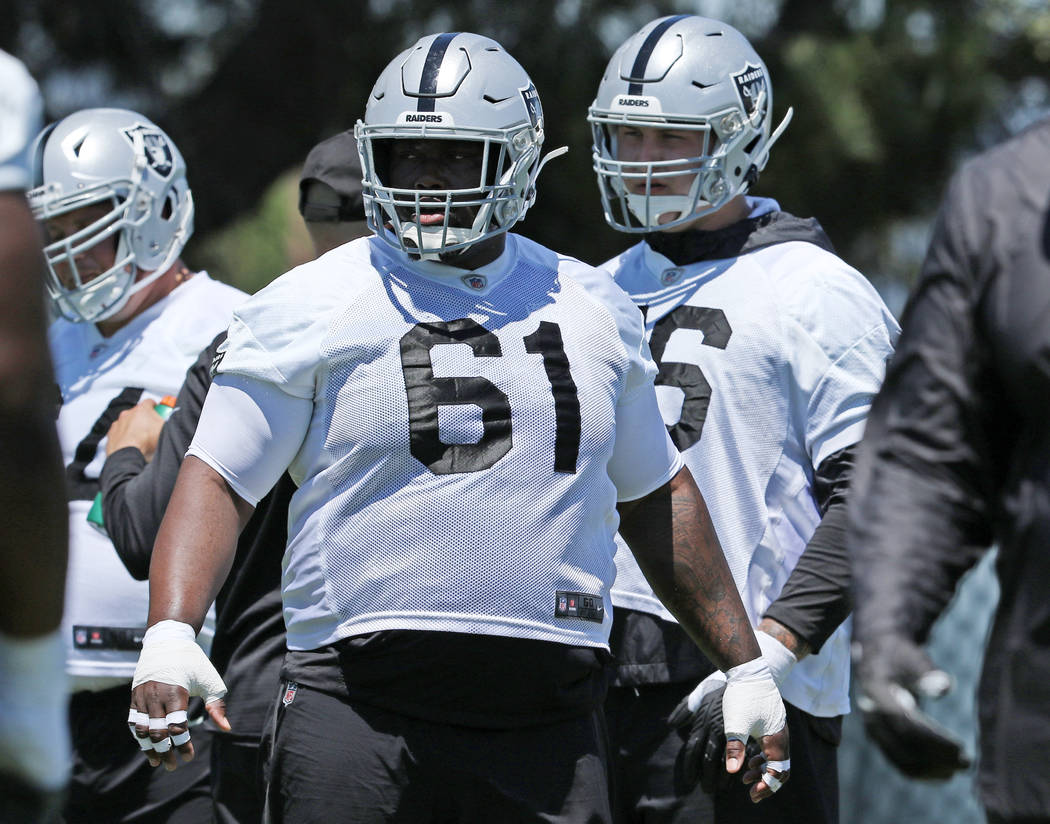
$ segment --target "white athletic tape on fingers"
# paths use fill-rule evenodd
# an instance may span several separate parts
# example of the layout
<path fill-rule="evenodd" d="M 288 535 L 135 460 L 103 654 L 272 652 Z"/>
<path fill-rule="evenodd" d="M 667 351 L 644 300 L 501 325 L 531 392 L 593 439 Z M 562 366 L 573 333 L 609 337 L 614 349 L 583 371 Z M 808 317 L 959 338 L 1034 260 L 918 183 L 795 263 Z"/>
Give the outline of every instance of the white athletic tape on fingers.
<path fill-rule="evenodd" d="M 789 758 L 782 761 L 772 760 L 766 760 L 764 764 L 764 769 L 771 769 L 781 773 L 791 770 L 791 763 Z"/>
<path fill-rule="evenodd" d="M 779 778 L 768 772 L 764 772 L 762 775 L 762 779 L 771 792 L 775 793 L 783 786 L 783 782 Z"/>
<path fill-rule="evenodd" d="M 167 729 L 168 723 L 165 718 L 156 718 L 150 717 L 148 723 L 150 730 L 158 730 Z"/>
<path fill-rule="evenodd" d="M 171 736 L 170 739 L 175 746 L 178 747 L 183 745 L 190 741 L 191 735 L 189 731 L 188 731 Z"/>
<path fill-rule="evenodd" d="M 168 737 L 160 741 L 154 742 L 152 747 L 155 752 L 162 753 L 168 752 L 172 746 L 172 741 L 170 737 Z"/>
<path fill-rule="evenodd" d="M 147 713 L 131 708 L 129 712 L 128 720 L 128 724 L 134 735 L 134 727 L 138 724 L 148 725 L 149 717 Z"/>
<path fill-rule="evenodd" d="M 136 727 L 137 723 L 148 724 L 149 718 L 147 714 L 131 707 L 127 722 L 130 733 L 142 751 L 151 751 L 153 747 L 152 741 L 148 736 L 140 737 L 137 732 Z"/>
<path fill-rule="evenodd" d="M 188 716 L 187 710 L 177 710 L 167 714 L 165 720 L 167 725 L 176 725 L 186 723 Z"/>

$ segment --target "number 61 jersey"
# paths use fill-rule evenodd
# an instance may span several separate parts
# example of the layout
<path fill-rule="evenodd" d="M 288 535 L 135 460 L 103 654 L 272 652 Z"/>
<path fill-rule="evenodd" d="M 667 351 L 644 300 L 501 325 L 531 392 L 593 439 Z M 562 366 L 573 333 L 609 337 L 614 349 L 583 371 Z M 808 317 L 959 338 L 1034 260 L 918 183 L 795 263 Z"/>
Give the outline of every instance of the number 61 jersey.
<path fill-rule="evenodd" d="M 73 678 L 73 689 L 93 689 L 132 680 L 148 610 L 148 582 L 133 580 L 107 535 L 86 519 L 99 488 L 99 476 L 105 460 L 106 433 L 121 412 L 146 399 L 178 394 L 187 369 L 210 340 L 229 323 L 233 308 L 244 300 L 245 294 L 200 272 L 108 337 L 103 337 L 94 324 L 56 320 L 49 329 L 50 346 L 62 404 L 58 419 L 58 432 L 66 468 L 70 545 L 63 630 L 67 647 L 67 670 Z"/>
<path fill-rule="evenodd" d="M 278 278 L 237 312 L 190 453 L 206 461 L 249 501 L 265 493 L 286 465 L 299 487 L 290 504 L 289 541 L 284 563 L 283 594 L 290 649 L 311 650 L 345 637 L 386 630 L 425 630 L 509 636 L 591 647 L 606 646 L 611 619 L 607 588 L 612 584 L 616 501 L 640 497 L 666 483 L 683 465 L 660 420 L 640 313 L 606 274 L 509 233 L 503 255 L 475 272 L 411 259 L 374 238 L 354 241 Z M 251 414 L 214 413 L 228 389 L 230 398 L 252 396 L 265 423 L 251 436 Z M 287 456 L 257 479 L 258 467 L 276 452 Z"/>
<path fill-rule="evenodd" d="M 825 248 L 826 238 L 813 224 L 778 212 L 775 220 L 738 242 L 732 254 L 678 266 L 642 241 L 603 265 L 644 311 L 652 354 L 658 365 L 657 393 L 663 418 L 705 498 L 724 553 L 752 624 L 756 626 L 785 584 L 821 518 L 814 491 L 815 469 L 830 455 L 860 440 L 870 402 L 879 388 L 899 327 L 867 279 Z M 789 673 L 781 689 L 784 699 L 811 714 L 827 717 L 848 712 L 849 622 L 838 627 L 818 653 L 804 658 Z M 628 550 L 617 551 L 618 578 L 612 595 L 614 604 L 673 620 L 649 588 Z M 775 201 L 748 198 L 754 213 L 767 213 Z"/>

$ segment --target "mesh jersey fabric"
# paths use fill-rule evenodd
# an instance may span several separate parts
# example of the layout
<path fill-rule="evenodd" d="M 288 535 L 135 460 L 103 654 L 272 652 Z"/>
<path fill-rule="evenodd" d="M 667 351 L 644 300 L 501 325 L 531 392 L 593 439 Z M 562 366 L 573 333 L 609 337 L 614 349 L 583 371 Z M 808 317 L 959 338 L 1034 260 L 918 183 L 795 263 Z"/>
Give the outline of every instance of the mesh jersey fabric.
<path fill-rule="evenodd" d="M 134 580 L 121 561 L 108 536 L 86 520 L 99 484 L 98 478 L 105 460 L 106 433 L 120 412 L 145 399 L 177 394 L 188 368 L 197 355 L 230 320 L 233 308 L 246 297 L 243 292 L 214 280 L 201 271 L 109 337 L 103 337 L 94 324 L 56 320 L 49 330 L 49 342 L 62 401 L 57 424 L 67 476 L 70 542 L 65 607 L 62 630 L 68 649 L 67 669 L 75 680 L 108 677 L 131 680 L 138 657 L 138 649 L 120 649 L 76 635 L 73 627 L 145 629 L 148 606 L 148 582 Z M 210 620 L 199 639 L 206 644 L 211 632 Z"/>
<path fill-rule="evenodd" d="M 24 190 L 30 186 L 31 175 L 29 154 L 32 140 L 40 128 L 42 113 L 42 103 L 37 86 L 21 62 L 0 49 L 0 191 L 11 190 Z"/>
<path fill-rule="evenodd" d="M 642 241 L 603 265 L 645 311 L 647 334 L 661 371 L 657 393 L 665 421 L 703 493 L 724 552 L 752 623 L 756 624 L 780 592 L 821 518 L 812 490 L 815 467 L 830 454 L 860 440 L 870 400 L 878 388 L 899 327 L 868 281 L 836 256 L 808 242 L 790 241 L 764 247 L 734 258 L 702 261 L 679 268 Z M 819 654 L 808 656 L 793 668 L 781 689 L 784 698 L 812 715 L 831 716 L 848 712 L 848 620 L 831 636 Z M 614 604 L 673 619 L 654 594 L 618 537 L 617 580 L 612 595 Z"/>
<path fill-rule="evenodd" d="M 355 240 L 281 277 L 239 310 L 217 368 L 216 387 L 227 374 L 273 383 L 291 396 L 312 399 L 314 413 L 305 431 L 277 436 L 301 439 L 289 472 L 300 486 L 292 500 L 283 587 L 289 649 L 315 649 L 343 638 L 382 630 L 411 629 L 503 635 L 595 647 L 606 647 L 611 619 L 607 590 L 612 582 L 617 489 L 607 471 L 617 432 L 618 411 L 653 393 L 654 372 L 637 309 L 606 274 L 515 235 L 508 235 L 505 275 L 479 293 L 457 281 L 438 281 L 422 267 L 374 239 Z M 681 464 L 673 448 L 634 468 L 651 490 L 667 482 Z M 601 598 L 606 609 L 586 619 L 559 609 L 558 592 Z M 206 405 L 193 447 L 221 459 L 222 437 L 204 443 L 210 410 Z M 658 415 L 649 423 L 666 443 Z"/>

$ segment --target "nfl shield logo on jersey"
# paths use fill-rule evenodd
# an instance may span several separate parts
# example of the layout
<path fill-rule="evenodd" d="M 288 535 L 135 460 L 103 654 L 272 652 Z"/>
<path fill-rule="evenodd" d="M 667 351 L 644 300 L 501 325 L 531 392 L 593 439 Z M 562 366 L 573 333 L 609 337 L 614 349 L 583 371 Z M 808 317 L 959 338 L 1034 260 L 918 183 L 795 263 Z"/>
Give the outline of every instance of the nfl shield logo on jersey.
<path fill-rule="evenodd" d="M 475 274 L 462 276 L 462 281 L 470 288 L 476 290 L 480 290 L 484 289 L 487 283 L 487 280 L 484 276 Z"/>
<path fill-rule="evenodd" d="M 297 692 L 298 686 L 296 682 L 287 682 L 283 697 L 282 698 L 282 704 L 286 706 L 290 705 L 294 700 Z"/>

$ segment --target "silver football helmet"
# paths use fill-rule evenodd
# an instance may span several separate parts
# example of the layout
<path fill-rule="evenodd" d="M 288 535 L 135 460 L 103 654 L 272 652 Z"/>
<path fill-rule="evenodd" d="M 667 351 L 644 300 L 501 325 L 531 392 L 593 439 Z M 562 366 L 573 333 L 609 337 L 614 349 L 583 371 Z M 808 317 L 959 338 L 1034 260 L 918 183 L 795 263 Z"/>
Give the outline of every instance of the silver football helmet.
<path fill-rule="evenodd" d="M 504 232 L 521 219 L 535 200 L 537 176 L 545 163 L 568 148 L 553 151 L 540 160 L 545 125 L 539 97 L 526 71 L 495 40 L 472 33 L 443 33 L 426 36 L 394 59 L 381 74 L 368 99 L 364 118 L 356 124 L 355 131 L 363 172 L 363 196 L 368 226 L 381 238 L 401 250 L 431 259 Z M 438 139 L 479 141 L 483 146 L 481 171 L 477 185 L 466 189 L 426 190 L 392 188 L 388 175 L 389 142 L 396 139 Z M 479 207 L 471 227 L 449 226 L 453 206 Z M 431 215 L 444 206 L 444 218 L 440 223 L 421 220 L 425 208 Z"/>
<path fill-rule="evenodd" d="M 87 206 L 104 202 L 110 209 L 87 227 L 45 246 L 48 290 L 60 315 L 74 322 L 99 322 L 117 313 L 133 295 L 165 273 L 175 261 L 192 233 L 194 208 L 183 159 L 172 140 L 146 117 L 128 110 L 101 108 L 81 110 L 44 129 L 36 140 L 34 152 L 35 188 L 26 193 L 35 218 L 42 222 Z M 101 242 L 112 242 L 116 236 L 116 255 L 113 267 L 85 280 L 78 268 L 76 258 Z"/>
<path fill-rule="evenodd" d="M 791 120 L 792 109 L 772 133 L 772 87 L 767 67 L 743 35 L 731 26 L 716 20 L 693 15 L 677 15 L 654 20 L 630 37 L 611 57 L 588 116 L 593 135 L 593 160 L 607 222 L 620 231 L 637 233 L 668 229 L 717 210 L 735 196 L 748 190 L 768 161 L 769 151 Z M 625 162 L 618 158 L 617 129 L 625 125 L 695 131 L 701 133 L 701 154 L 684 159 Z M 652 193 L 653 181 L 691 174 L 695 176 L 687 195 L 661 195 Z M 644 181 L 644 190 L 631 192 L 627 182 Z"/>

